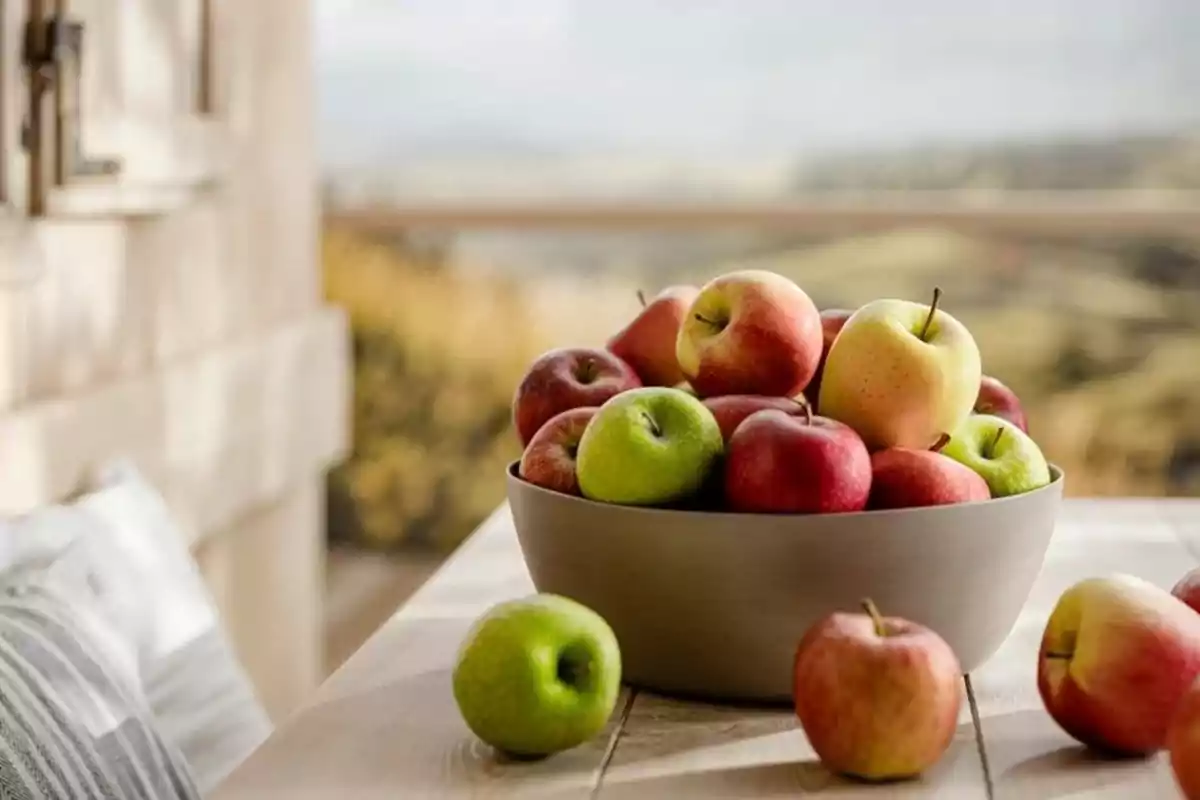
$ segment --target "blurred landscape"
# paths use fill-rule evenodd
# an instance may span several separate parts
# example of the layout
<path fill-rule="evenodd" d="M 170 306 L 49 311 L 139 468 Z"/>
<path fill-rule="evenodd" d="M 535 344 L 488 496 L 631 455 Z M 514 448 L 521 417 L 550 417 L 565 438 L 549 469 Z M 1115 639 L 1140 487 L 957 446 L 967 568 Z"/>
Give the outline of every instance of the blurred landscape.
<path fill-rule="evenodd" d="M 745 228 L 713 231 L 411 230 L 385 236 L 356 221 L 355 208 L 385 213 L 391 204 L 517 199 L 779 200 L 828 192 L 956 190 L 974 197 L 1028 191 L 1126 192 L 1134 207 L 1152 193 L 1200 191 L 1200 7 L 1188 0 L 1055 0 L 1018 13 L 923 0 L 900 16 L 878 0 L 849 0 L 825 14 L 810 4 L 763 0 L 751 15 L 735 0 L 654 3 L 541 0 L 495 7 L 472 0 L 387 4 L 326 0 L 330 33 L 321 41 L 326 211 L 324 252 L 327 295 L 352 314 L 356 361 L 354 454 L 331 478 L 331 536 L 375 549 L 449 550 L 504 498 L 503 466 L 520 452 L 508 420 L 512 391 L 532 358 L 553 345 L 601 343 L 637 310 L 636 293 L 754 265 L 794 278 L 822 307 L 852 307 L 882 295 L 927 301 L 935 284 L 945 291 L 944 306 L 975 332 L 987 372 L 1012 385 L 1028 408 L 1033 436 L 1066 471 L 1072 495 L 1198 495 L 1200 486 L 1200 236 L 998 236 L 927 227 L 813 236 Z"/>

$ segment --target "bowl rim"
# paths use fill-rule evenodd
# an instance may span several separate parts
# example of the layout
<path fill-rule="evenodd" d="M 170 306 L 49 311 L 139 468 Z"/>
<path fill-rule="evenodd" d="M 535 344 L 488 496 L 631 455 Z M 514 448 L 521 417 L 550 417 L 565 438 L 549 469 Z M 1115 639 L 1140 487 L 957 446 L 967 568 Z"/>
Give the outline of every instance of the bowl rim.
<path fill-rule="evenodd" d="M 785 513 L 673 508 L 608 503 L 594 500 L 578 495 L 567 494 L 534 484 L 519 475 L 520 458 L 510 462 L 506 468 L 506 481 L 509 486 L 520 486 L 525 490 L 584 508 L 594 508 L 625 511 L 658 516 L 687 517 L 691 516 L 755 519 L 878 519 L 882 517 L 935 513 L 1019 503 L 1047 493 L 1060 493 L 1066 478 L 1065 471 L 1054 462 L 1047 462 L 1052 478 L 1047 484 L 1024 493 L 997 498 L 942 505 L 820 513 Z"/>

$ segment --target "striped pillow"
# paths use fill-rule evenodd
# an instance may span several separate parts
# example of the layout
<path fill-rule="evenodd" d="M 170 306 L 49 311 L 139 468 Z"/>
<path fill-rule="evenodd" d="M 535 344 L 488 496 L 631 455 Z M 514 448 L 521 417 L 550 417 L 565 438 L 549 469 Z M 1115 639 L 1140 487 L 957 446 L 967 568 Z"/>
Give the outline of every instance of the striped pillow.
<path fill-rule="evenodd" d="M 159 735 L 136 680 L 120 659 L 121 635 L 100 617 L 35 580 L 21 581 L 5 575 L 5 587 L 0 593 L 0 796 L 6 800 L 112 800 L 189 800 L 200 796 L 181 755 Z"/>

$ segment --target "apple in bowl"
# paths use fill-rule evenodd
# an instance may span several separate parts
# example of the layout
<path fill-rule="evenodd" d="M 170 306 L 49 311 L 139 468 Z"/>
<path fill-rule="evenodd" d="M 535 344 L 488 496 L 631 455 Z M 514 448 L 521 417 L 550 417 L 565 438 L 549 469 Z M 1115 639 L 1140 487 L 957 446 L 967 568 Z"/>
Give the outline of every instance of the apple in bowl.
<path fill-rule="evenodd" d="M 631 367 L 615 355 L 605 350 L 587 347 L 566 347 L 549 350 L 534 360 L 516 388 L 512 402 L 513 422 L 522 445 L 526 447 L 542 425 L 560 412 L 576 407 L 597 406 L 619 393 L 642 385 L 640 379 Z"/>
<path fill-rule="evenodd" d="M 676 358 L 676 344 L 682 323 L 699 292 L 695 286 L 679 285 L 667 287 L 648 301 L 640 290 L 638 296 L 643 308 L 628 324 L 609 339 L 607 349 L 632 367 L 645 386 L 676 386 L 685 379 Z"/>

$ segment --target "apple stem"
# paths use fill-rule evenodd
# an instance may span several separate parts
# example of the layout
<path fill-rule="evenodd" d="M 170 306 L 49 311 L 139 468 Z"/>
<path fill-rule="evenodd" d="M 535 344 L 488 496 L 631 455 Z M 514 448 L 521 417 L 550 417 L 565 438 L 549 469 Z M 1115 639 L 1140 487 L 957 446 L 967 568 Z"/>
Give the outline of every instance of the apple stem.
<path fill-rule="evenodd" d="M 1055 660 L 1070 660 L 1073 654 L 1069 653 L 1051 652 L 1047 652 L 1043 654 L 1045 658 Z"/>
<path fill-rule="evenodd" d="M 717 323 L 714 321 L 709 319 L 698 313 L 697 312 L 694 316 L 696 320 L 711 326 L 713 327 L 717 327 Z"/>
<path fill-rule="evenodd" d="M 641 306 L 645 308 L 647 304 L 646 300 L 645 295 L 642 289 L 638 289 L 636 293 L 637 298 Z"/>
<path fill-rule="evenodd" d="M 919 338 L 923 341 L 925 340 L 934 317 L 936 313 L 942 292 L 941 288 L 935 286 L 933 290 L 933 297 L 928 314 L 921 331 Z"/>
<path fill-rule="evenodd" d="M 813 417 L 812 406 L 807 402 L 802 403 L 805 419 L 806 426 L 812 424 Z"/>
<path fill-rule="evenodd" d="M 869 597 L 861 601 L 862 606 L 873 622 L 875 632 L 880 638 L 888 636 L 884 620 L 874 602 Z"/>
<path fill-rule="evenodd" d="M 943 432 L 938 439 L 930 449 L 932 452 L 939 452 L 948 444 L 952 437 L 948 433 Z"/>
<path fill-rule="evenodd" d="M 990 445 L 990 455 L 994 456 L 995 450 L 999 443 L 1005 431 L 1005 427 L 1001 426 L 997 431 Z"/>
<path fill-rule="evenodd" d="M 646 413 L 644 416 L 648 426 L 654 436 L 658 438 L 662 436 L 662 430 L 653 417 Z"/>

